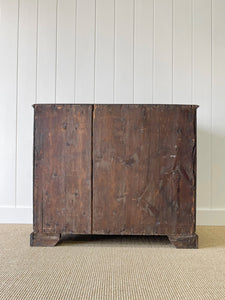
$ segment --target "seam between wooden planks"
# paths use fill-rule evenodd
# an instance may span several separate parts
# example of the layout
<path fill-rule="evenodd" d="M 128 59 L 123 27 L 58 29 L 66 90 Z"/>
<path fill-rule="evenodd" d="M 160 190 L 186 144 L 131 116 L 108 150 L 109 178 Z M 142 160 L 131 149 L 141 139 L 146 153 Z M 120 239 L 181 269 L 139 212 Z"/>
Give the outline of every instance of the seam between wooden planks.
<path fill-rule="evenodd" d="M 91 235 L 93 232 L 93 182 L 94 178 L 93 169 L 93 136 L 94 122 L 95 106 L 95 104 L 92 105 L 91 114 Z"/>

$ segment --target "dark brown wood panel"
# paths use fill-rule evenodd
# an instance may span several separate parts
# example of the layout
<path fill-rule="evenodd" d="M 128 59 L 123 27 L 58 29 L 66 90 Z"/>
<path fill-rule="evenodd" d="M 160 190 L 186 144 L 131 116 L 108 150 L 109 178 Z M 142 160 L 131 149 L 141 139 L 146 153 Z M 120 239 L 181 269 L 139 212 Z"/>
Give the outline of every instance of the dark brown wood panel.
<path fill-rule="evenodd" d="M 149 234 L 192 235 L 195 231 L 195 175 L 196 159 L 195 120 L 196 106 L 174 105 L 95 105 L 93 115 L 93 233 L 104 234 Z"/>
<path fill-rule="evenodd" d="M 91 147 L 92 105 L 59 105 L 34 105 L 35 112 L 34 135 L 35 140 L 34 143 L 34 233 L 64 233 L 68 232 L 73 233 L 91 233 Z"/>

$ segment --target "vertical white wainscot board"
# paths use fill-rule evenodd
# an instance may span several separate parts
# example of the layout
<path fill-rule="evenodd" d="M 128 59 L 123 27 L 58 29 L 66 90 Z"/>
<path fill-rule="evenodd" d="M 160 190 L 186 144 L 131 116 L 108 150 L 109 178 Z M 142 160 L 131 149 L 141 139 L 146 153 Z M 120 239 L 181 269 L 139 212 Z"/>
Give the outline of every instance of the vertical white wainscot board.
<path fill-rule="evenodd" d="M 212 173 L 212 190 L 213 202 L 212 209 L 225 209 L 225 161 L 224 157 L 225 153 L 225 1 L 221 0 L 213 0 L 213 13 L 212 17 L 213 23 L 213 30 L 212 34 L 213 38 L 212 50 L 213 56 L 213 87 L 212 126 Z"/>
<path fill-rule="evenodd" d="M 134 0 L 115 0 L 115 89 L 114 93 L 115 97 L 115 103 L 133 103 L 133 84 L 134 74 L 133 70 L 134 48 L 134 32 L 133 28 L 134 12 Z"/>
<path fill-rule="evenodd" d="M 96 3 L 96 49 L 95 88 L 95 103 L 113 103 L 113 94 L 114 66 L 114 0 L 97 0 Z"/>
<path fill-rule="evenodd" d="M 17 189 L 16 195 L 16 207 L 32 207 L 32 161 L 33 117 L 33 110 L 32 106 L 35 102 L 36 78 L 36 43 L 37 21 L 37 0 L 20 0 L 19 36 L 18 51 L 18 101 L 17 124 L 17 181 L 16 185 Z"/>
<path fill-rule="evenodd" d="M 153 34 L 154 20 L 153 9 L 154 7 L 153 0 L 136 0 L 135 4 L 134 37 L 134 103 L 152 103 L 152 85 L 153 79 L 152 75 L 153 63 Z"/>
<path fill-rule="evenodd" d="M 57 57 L 56 80 L 56 103 L 73 103 L 75 97 L 74 93 L 75 75 L 75 36 L 76 14 L 76 0 L 58 0 L 58 7 L 57 30 Z"/>
<path fill-rule="evenodd" d="M 168 103 L 172 103 L 172 0 L 155 0 L 154 3 L 154 49 L 153 82 L 153 102 L 160 104 Z"/>
<path fill-rule="evenodd" d="M 37 103 L 55 103 L 55 94 L 56 88 L 55 84 L 56 74 L 56 39 L 57 5 L 57 0 L 39 0 L 38 11 L 38 36 L 37 67 Z"/>
<path fill-rule="evenodd" d="M 18 13 L 18 1 L 10 0 L 0 0 L 0 137 L 0 195 L 0 206 L 15 206 L 15 178 L 16 156 L 16 123 L 17 89 L 17 35 Z"/>
<path fill-rule="evenodd" d="M 192 3 L 194 4 L 193 11 L 193 103 L 200 105 L 197 111 L 198 129 L 197 138 L 198 138 L 197 161 L 197 207 L 200 209 L 210 208 L 211 198 L 211 0 L 197 0 Z"/>
<path fill-rule="evenodd" d="M 192 0 L 174 0 L 173 15 L 173 95 L 174 99 L 173 102 L 179 104 L 192 104 L 192 52 L 192 30 L 193 32 L 192 23 Z"/>
<path fill-rule="evenodd" d="M 94 102 L 94 69 L 95 47 L 95 1 L 91 0 L 77 0 L 77 13 L 76 36 L 76 65 L 75 98 L 75 102 L 80 103 L 90 103 Z"/>

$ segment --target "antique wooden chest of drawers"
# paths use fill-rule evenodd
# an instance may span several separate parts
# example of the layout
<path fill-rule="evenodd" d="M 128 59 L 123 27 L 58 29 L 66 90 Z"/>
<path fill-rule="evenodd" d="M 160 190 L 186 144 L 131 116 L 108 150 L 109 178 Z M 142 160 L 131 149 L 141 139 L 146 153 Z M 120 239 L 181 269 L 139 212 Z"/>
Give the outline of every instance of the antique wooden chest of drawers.
<path fill-rule="evenodd" d="M 132 105 L 118 104 L 113 105 L 65 104 L 39 104 L 34 106 L 34 124 L 33 231 L 31 235 L 31 246 L 55 246 L 63 234 L 159 235 L 167 235 L 170 241 L 178 248 L 197 248 L 196 221 L 196 110 L 198 106 L 194 105 Z"/>

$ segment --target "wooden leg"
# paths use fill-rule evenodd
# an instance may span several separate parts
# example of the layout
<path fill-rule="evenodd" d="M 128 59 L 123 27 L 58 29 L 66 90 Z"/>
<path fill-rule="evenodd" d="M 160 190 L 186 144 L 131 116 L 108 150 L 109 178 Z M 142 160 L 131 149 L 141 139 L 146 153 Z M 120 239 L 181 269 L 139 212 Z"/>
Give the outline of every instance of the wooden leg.
<path fill-rule="evenodd" d="M 42 247 L 54 246 L 58 243 L 61 237 L 61 234 L 53 233 L 55 234 L 47 233 L 38 233 L 32 232 L 30 235 L 30 246 L 44 246 Z"/>
<path fill-rule="evenodd" d="M 177 248 L 185 248 L 194 249 L 198 248 L 198 235 L 196 234 L 192 235 L 174 235 L 168 236 L 169 239 L 172 244 Z"/>

